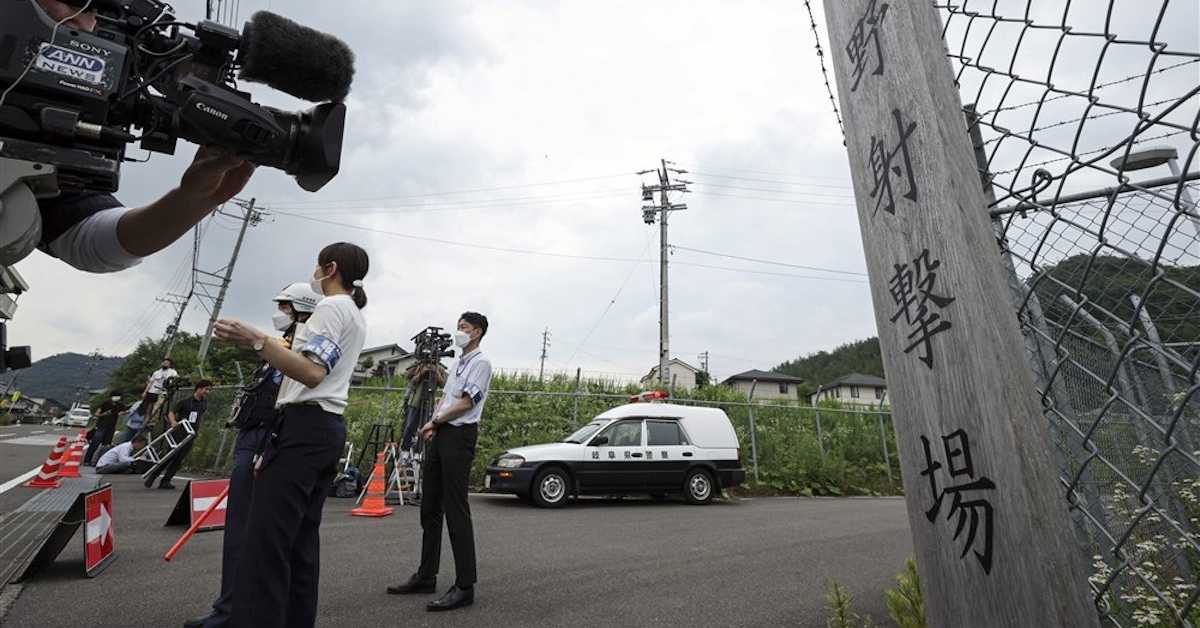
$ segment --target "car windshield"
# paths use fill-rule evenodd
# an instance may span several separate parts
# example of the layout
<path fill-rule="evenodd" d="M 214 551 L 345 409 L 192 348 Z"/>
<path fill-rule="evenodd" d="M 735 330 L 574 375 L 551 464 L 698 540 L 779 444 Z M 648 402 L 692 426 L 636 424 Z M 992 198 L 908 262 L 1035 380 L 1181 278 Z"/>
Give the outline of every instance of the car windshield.
<path fill-rule="evenodd" d="M 587 424 L 563 440 L 563 442 L 581 444 L 585 442 L 601 428 L 607 423 L 605 422 L 595 422 Z"/>

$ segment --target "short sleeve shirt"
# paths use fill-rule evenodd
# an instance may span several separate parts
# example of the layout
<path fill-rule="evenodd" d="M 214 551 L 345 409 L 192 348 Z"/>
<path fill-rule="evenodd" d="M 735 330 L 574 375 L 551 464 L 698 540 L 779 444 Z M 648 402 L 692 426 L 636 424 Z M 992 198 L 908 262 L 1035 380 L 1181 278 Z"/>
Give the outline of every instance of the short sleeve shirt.
<path fill-rule="evenodd" d="M 165 370 L 161 369 L 155 371 L 149 378 L 149 388 L 148 392 L 152 394 L 160 395 L 166 392 L 164 388 L 166 380 L 177 376 L 177 370 L 170 368 Z"/>
<path fill-rule="evenodd" d="M 466 413 L 450 422 L 451 425 L 460 426 L 479 423 L 482 417 L 483 409 L 489 393 L 492 370 L 490 362 L 478 349 L 461 357 L 454 365 L 445 387 L 439 410 L 443 410 L 464 396 L 471 398 L 472 406 Z"/>
<path fill-rule="evenodd" d="M 198 400 L 193 396 L 188 396 L 176 404 L 174 409 L 176 420 L 190 420 L 193 424 L 194 428 L 198 429 L 202 417 L 207 408 L 207 400 Z"/>
<path fill-rule="evenodd" d="M 317 387 L 310 388 L 289 377 L 284 376 L 276 404 L 278 408 L 288 404 L 315 403 L 327 412 L 342 415 L 347 404 L 351 380 L 366 338 L 366 324 L 361 312 L 349 295 L 333 295 L 320 300 L 307 322 L 297 325 L 292 349 L 324 367 L 328 374 Z"/>

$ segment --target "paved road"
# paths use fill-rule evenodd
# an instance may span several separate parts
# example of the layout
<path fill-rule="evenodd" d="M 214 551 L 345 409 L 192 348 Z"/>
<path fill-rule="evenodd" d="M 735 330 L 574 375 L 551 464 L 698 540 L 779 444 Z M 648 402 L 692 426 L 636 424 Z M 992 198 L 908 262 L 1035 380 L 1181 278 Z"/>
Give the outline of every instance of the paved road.
<path fill-rule="evenodd" d="M 404 578 L 415 568 L 420 534 L 416 508 L 405 507 L 384 520 L 350 517 L 350 500 L 329 499 L 324 516 L 320 626 L 410 625 L 414 626 L 579 625 L 734 626 L 824 626 L 823 595 L 829 577 L 848 585 L 860 608 L 883 626 L 888 621 L 881 594 L 912 548 L 902 500 L 777 498 L 727 501 L 704 507 L 636 500 L 585 500 L 558 511 L 535 510 L 503 495 L 472 497 L 480 553 L 479 599 L 474 607 L 442 616 L 423 612 L 424 597 L 385 596 L 384 586 Z M 171 564 L 160 559 L 182 530 L 162 527 L 179 493 L 143 489 L 135 476 L 114 479 L 114 504 L 118 561 L 91 581 L 82 576 L 82 541 L 74 538 L 55 564 L 18 591 L 10 585 L 4 598 L 20 593 L 0 623 L 11 627 L 174 626 L 205 609 L 219 583 L 220 532 L 200 533 Z M 15 448 L 0 438 L 0 482 L 11 476 L 9 459 Z M 447 542 L 442 587 L 451 582 L 450 550 Z M 28 497 L 28 488 L 8 492 Z"/>

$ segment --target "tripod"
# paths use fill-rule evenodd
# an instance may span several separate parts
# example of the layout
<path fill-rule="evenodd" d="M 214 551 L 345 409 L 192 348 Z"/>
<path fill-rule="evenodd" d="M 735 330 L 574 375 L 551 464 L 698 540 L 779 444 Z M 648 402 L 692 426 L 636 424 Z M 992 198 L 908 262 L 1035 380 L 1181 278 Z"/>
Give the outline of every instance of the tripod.
<path fill-rule="evenodd" d="M 436 392 L 440 382 L 440 364 L 423 362 L 418 367 L 419 376 L 410 385 L 403 409 L 404 422 L 395 471 L 392 478 L 397 485 L 409 480 L 412 487 L 409 503 L 416 505 L 420 504 L 421 489 L 420 485 L 421 469 L 425 444 L 419 433 L 419 428 L 431 420 L 435 408 Z"/>

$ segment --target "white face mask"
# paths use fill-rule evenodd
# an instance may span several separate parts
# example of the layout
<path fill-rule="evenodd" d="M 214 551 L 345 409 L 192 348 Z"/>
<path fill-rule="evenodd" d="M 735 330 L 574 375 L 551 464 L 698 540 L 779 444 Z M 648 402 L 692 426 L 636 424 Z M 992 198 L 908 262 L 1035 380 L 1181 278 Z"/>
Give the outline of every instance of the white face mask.
<path fill-rule="evenodd" d="M 310 288 L 316 293 L 323 296 L 324 295 L 321 284 L 322 280 L 321 279 L 311 278 L 309 284 Z"/>
<path fill-rule="evenodd" d="M 287 312 L 277 311 L 272 317 L 272 322 L 276 330 L 281 331 L 285 331 L 292 325 L 293 321 L 292 317 Z"/>
<path fill-rule="evenodd" d="M 460 349 L 464 349 L 471 341 L 470 335 L 460 330 L 456 330 L 454 333 L 454 345 Z"/>

